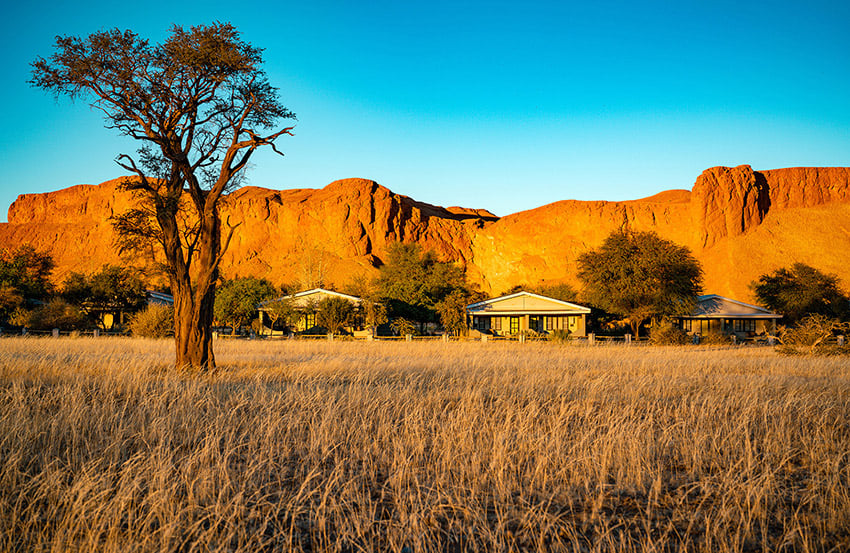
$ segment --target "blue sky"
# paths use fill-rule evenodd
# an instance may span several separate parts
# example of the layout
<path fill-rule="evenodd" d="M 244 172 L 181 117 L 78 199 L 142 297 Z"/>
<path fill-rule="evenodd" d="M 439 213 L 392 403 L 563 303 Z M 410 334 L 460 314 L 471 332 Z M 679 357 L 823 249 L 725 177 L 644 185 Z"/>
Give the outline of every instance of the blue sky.
<path fill-rule="evenodd" d="M 757 169 L 797 166 L 847 166 L 850 158 L 850 2 L 673 2 L 324 2 L 151 2 L 128 4 L 111 2 L 45 3 L 34 9 L 18 3 L 8 6 L 0 28 L 3 82 L 0 105 L 5 131 L 0 140 L 0 221 L 18 194 L 50 191 L 81 183 L 94 184 L 122 175 L 113 158 L 137 146 L 104 128 L 99 115 L 82 102 L 59 99 L 27 85 L 30 61 L 51 54 L 55 35 L 82 35 L 108 28 L 129 28 L 156 41 L 165 37 L 171 24 L 192 25 L 216 20 L 233 22 L 251 44 L 265 48 L 266 70 L 287 106 L 299 116 L 295 136 L 279 142 L 285 158 L 266 153 L 256 156 L 247 184 L 272 188 L 320 188 L 334 180 L 349 177 L 371 178 L 399 193 L 434 204 L 487 208 L 501 216 L 563 199 L 618 200 L 644 197 L 669 188 L 689 188 L 703 168 L 748 163 Z"/>

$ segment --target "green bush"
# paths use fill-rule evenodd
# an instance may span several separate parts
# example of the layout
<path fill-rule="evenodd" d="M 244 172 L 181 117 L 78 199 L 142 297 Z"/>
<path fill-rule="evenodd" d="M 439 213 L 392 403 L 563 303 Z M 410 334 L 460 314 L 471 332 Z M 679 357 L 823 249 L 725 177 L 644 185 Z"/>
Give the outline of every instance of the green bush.
<path fill-rule="evenodd" d="M 129 326 L 132 336 L 151 338 L 164 338 L 173 335 L 174 324 L 173 307 L 163 305 L 151 304 L 134 315 L 130 322 Z"/>
<path fill-rule="evenodd" d="M 717 331 L 710 331 L 701 335 L 699 341 L 700 345 L 732 345 L 732 340 L 731 336 Z"/>
<path fill-rule="evenodd" d="M 390 327 L 394 333 L 400 336 L 410 335 L 417 334 L 417 328 L 415 324 L 411 321 L 401 317 L 397 317 L 391 322 Z"/>
<path fill-rule="evenodd" d="M 31 310 L 20 308 L 16 309 L 10 318 L 10 322 L 15 325 L 35 329 L 48 330 L 56 328 L 63 330 L 74 330 L 86 327 L 87 319 L 80 309 L 59 298 L 54 298 L 47 303 Z"/>
<path fill-rule="evenodd" d="M 846 342 L 842 345 L 838 344 L 837 336 L 850 334 L 850 323 L 844 323 L 838 319 L 819 314 L 815 314 L 802 318 L 794 328 L 782 328 L 779 333 L 777 351 L 784 354 L 835 355 L 850 355 L 850 346 Z"/>
<path fill-rule="evenodd" d="M 663 322 L 652 327 L 649 334 L 649 339 L 652 344 L 657 345 L 684 345 L 690 343 L 692 339 L 685 331 L 668 322 Z"/>
<path fill-rule="evenodd" d="M 567 342 L 573 339 L 569 330 L 559 329 L 551 331 L 548 335 L 548 340 L 556 342 Z"/>

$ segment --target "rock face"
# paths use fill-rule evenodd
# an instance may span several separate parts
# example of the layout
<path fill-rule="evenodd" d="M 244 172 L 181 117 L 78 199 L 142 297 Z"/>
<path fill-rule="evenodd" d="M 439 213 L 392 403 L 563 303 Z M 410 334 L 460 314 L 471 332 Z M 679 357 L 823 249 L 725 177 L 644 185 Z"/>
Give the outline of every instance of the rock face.
<path fill-rule="evenodd" d="M 515 285 L 548 282 L 576 283 L 576 259 L 580 254 L 599 245 L 609 233 L 617 229 L 650 230 L 691 249 L 704 266 L 706 291 L 744 300 L 753 300 L 747 284 L 763 273 L 800 261 L 839 275 L 846 286 L 850 287 L 850 266 L 844 262 L 850 247 L 850 168 L 797 168 L 757 171 L 748 166 L 709 168 L 699 176 L 692 190 L 670 190 L 648 198 L 623 202 L 562 201 L 500 218 L 483 209 L 444 208 L 415 201 L 366 179 L 339 180 L 319 190 L 308 189 L 277 191 L 254 187 L 242 188 L 228 196 L 222 208 L 222 220 L 239 224 L 221 267 L 226 276 L 259 275 L 279 284 L 323 276 L 327 285 L 339 287 L 357 278 L 374 276 L 391 242 L 417 242 L 441 258 L 465 264 L 470 279 L 488 293 L 499 293 Z M 28 243 L 51 253 L 57 265 L 54 277 L 60 281 L 71 271 L 93 272 L 105 263 L 120 263 L 109 218 L 131 207 L 132 199 L 118 189 L 116 179 L 97 186 L 83 185 L 45 194 L 22 195 L 9 209 L 7 224 L 0 224 L 0 240 L 3 244 Z"/>

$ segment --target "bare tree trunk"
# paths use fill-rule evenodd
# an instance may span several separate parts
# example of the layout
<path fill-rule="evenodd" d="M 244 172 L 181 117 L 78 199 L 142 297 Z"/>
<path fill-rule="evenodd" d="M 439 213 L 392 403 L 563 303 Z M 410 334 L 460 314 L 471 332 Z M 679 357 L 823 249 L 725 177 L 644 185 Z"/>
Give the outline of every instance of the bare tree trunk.
<path fill-rule="evenodd" d="M 185 262 L 179 240 L 166 241 L 166 246 L 170 244 L 177 249 L 165 252 L 169 262 L 179 266 L 172 270 L 172 290 L 174 294 L 174 311 L 176 362 L 177 368 L 196 368 L 204 370 L 211 370 L 215 368 L 215 359 L 212 347 L 212 328 L 216 281 L 218 277 L 218 264 L 220 249 L 220 224 L 217 209 L 213 208 L 210 213 L 205 213 L 199 229 L 199 235 L 195 252 L 194 266 L 190 270 Z M 169 228 L 177 228 L 175 224 Z"/>
<path fill-rule="evenodd" d="M 198 368 L 206 370 L 215 369 L 215 359 L 212 348 L 212 307 L 214 299 L 214 288 L 197 301 L 187 283 L 177 284 L 175 291 L 175 330 L 176 364 L 177 368 Z"/>

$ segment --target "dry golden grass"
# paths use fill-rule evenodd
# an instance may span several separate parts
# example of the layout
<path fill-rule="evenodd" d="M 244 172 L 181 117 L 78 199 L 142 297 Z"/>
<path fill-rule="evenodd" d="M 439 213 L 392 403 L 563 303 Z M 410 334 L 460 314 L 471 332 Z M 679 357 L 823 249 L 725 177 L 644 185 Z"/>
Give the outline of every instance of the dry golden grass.
<path fill-rule="evenodd" d="M 850 368 L 843 358 L 783 358 L 766 349 L 575 347 L 548 344 L 253 342 L 218 343 L 219 373 L 195 376 L 171 370 L 171 343 L 125 339 L 6 339 L 0 340 L 0 551 L 416 551 L 850 551 Z"/>

